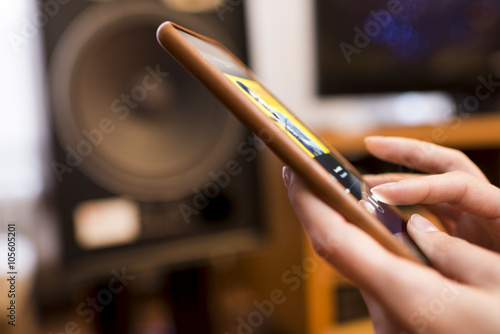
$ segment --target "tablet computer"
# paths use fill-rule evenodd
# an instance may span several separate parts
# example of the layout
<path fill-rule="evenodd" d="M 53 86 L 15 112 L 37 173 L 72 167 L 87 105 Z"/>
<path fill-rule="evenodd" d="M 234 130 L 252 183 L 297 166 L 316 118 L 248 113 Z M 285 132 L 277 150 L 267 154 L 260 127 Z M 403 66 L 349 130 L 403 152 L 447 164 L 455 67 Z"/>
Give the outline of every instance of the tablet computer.
<path fill-rule="evenodd" d="M 409 237 L 406 230 L 407 221 L 396 207 L 375 201 L 370 191 L 371 187 L 364 181 L 360 173 L 341 155 L 291 112 L 261 84 L 254 74 L 235 56 L 219 43 L 171 22 L 165 22 L 158 28 L 157 37 L 160 44 L 182 65 L 205 86 L 245 125 L 267 145 L 285 164 L 289 165 L 320 198 L 354 224 L 369 234 L 391 252 L 416 262 L 428 263 L 427 259 Z"/>

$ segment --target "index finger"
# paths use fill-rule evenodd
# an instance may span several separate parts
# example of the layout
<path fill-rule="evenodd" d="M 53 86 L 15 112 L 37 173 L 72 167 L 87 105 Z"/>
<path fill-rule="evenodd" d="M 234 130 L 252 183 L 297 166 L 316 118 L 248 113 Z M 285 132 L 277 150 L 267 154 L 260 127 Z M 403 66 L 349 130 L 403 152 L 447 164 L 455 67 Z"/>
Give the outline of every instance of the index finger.
<path fill-rule="evenodd" d="M 371 189 L 373 194 L 376 199 L 388 204 L 397 205 L 432 204 L 448 203 L 466 212 L 486 218 L 491 219 L 495 219 L 500 217 L 500 208 L 498 204 L 498 198 L 500 198 L 500 189 L 490 184 L 477 179 L 469 174 L 462 172 L 450 172 L 444 174 L 423 176 L 416 178 L 408 178 L 397 182 L 381 184 Z"/>
<path fill-rule="evenodd" d="M 394 137 L 386 137 L 375 136 L 365 138 L 365 143 L 367 148 L 370 153 L 379 158 L 396 164 L 400 164 L 413 169 L 429 173 L 437 174 L 454 171 L 460 171 L 468 173 L 483 180 L 487 180 L 479 168 L 461 151 L 436 145 L 431 143 L 408 138 Z"/>

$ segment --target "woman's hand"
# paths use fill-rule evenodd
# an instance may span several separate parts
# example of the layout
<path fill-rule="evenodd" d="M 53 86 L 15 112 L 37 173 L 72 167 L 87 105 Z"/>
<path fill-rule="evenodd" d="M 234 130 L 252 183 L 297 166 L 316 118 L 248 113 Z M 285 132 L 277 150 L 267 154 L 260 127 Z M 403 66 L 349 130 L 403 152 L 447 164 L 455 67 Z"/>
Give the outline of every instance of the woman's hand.
<path fill-rule="evenodd" d="M 428 143 L 410 139 L 385 137 L 369 137 L 366 141 L 367 149 L 374 155 L 384 160 L 413 169 L 433 174 L 424 176 L 411 174 L 389 174 L 366 177 L 372 185 L 379 185 L 371 190 L 377 200 L 390 204 L 398 205 L 415 204 L 424 204 L 431 212 L 437 216 L 449 233 L 489 249 L 500 251 L 500 189 L 490 184 L 484 175 L 474 163 L 462 152 Z"/>
<path fill-rule="evenodd" d="M 414 214 L 408 225 L 409 234 L 431 261 L 433 268 L 413 263 L 391 253 L 363 231 L 347 221 L 338 213 L 315 196 L 288 168 L 284 168 L 284 178 L 292 205 L 303 224 L 316 250 L 342 273 L 360 286 L 370 311 L 377 333 L 500 333 L 500 255 L 496 253 L 439 231 L 425 218 Z M 500 191 L 489 184 L 476 166 L 456 151 L 436 146 L 429 150 L 439 157 L 424 154 L 417 160 L 412 160 L 411 152 L 422 150 L 422 142 L 396 138 L 372 138 L 367 141 L 367 148 L 376 155 L 391 161 L 427 171 L 442 174 L 435 176 L 424 176 L 418 177 L 403 175 L 372 177 L 372 181 L 381 184 L 388 180 L 397 183 L 377 187 L 375 191 L 379 198 L 392 203 L 428 203 L 435 212 L 460 234 L 470 231 L 474 233 L 474 241 L 496 249 L 499 240 L 498 235 L 489 235 L 496 227 L 487 224 L 495 224 L 500 203 Z M 460 196 L 453 196 L 461 189 Z"/>

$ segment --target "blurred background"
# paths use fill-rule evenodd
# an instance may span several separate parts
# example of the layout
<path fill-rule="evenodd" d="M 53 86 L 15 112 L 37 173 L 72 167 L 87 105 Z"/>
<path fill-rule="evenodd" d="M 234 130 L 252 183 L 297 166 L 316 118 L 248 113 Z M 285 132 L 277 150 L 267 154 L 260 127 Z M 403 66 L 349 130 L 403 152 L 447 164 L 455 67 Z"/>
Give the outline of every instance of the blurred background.
<path fill-rule="evenodd" d="M 7 333 L 318 333 L 373 333 L 366 309 L 358 290 L 315 255 L 289 206 L 281 179 L 281 162 L 228 113 L 222 105 L 161 49 L 156 40 L 156 28 L 168 19 L 219 41 L 241 58 L 284 103 L 364 172 L 409 171 L 401 166 L 390 166 L 366 155 L 362 139 L 369 134 L 408 136 L 464 150 L 497 186 L 500 178 L 500 93 L 500 5 L 497 1 L 429 0 L 350 1 L 254 0 L 22 0 L 1 4 L 0 88 L 3 107 L 0 113 L 0 261 L 1 331 Z"/>

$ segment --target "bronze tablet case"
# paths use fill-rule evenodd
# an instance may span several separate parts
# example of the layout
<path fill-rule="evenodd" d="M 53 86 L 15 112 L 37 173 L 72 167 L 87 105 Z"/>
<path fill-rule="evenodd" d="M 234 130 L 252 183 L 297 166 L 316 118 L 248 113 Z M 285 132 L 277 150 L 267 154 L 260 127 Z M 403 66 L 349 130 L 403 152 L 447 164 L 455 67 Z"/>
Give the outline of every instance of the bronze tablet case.
<path fill-rule="evenodd" d="M 415 262 L 427 263 L 427 259 L 409 238 L 406 232 L 406 221 L 395 207 L 375 201 L 370 193 L 370 188 L 362 178 L 361 174 L 343 157 L 281 104 L 268 90 L 263 87 L 253 73 L 233 54 L 217 42 L 170 22 L 165 22 L 158 29 L 157 36 L 161 45 L 220 100 L 228 109 L 303 179 L 306 184 L 323 200 L 347 219 L 369 234 L 391 252 Z"/>

